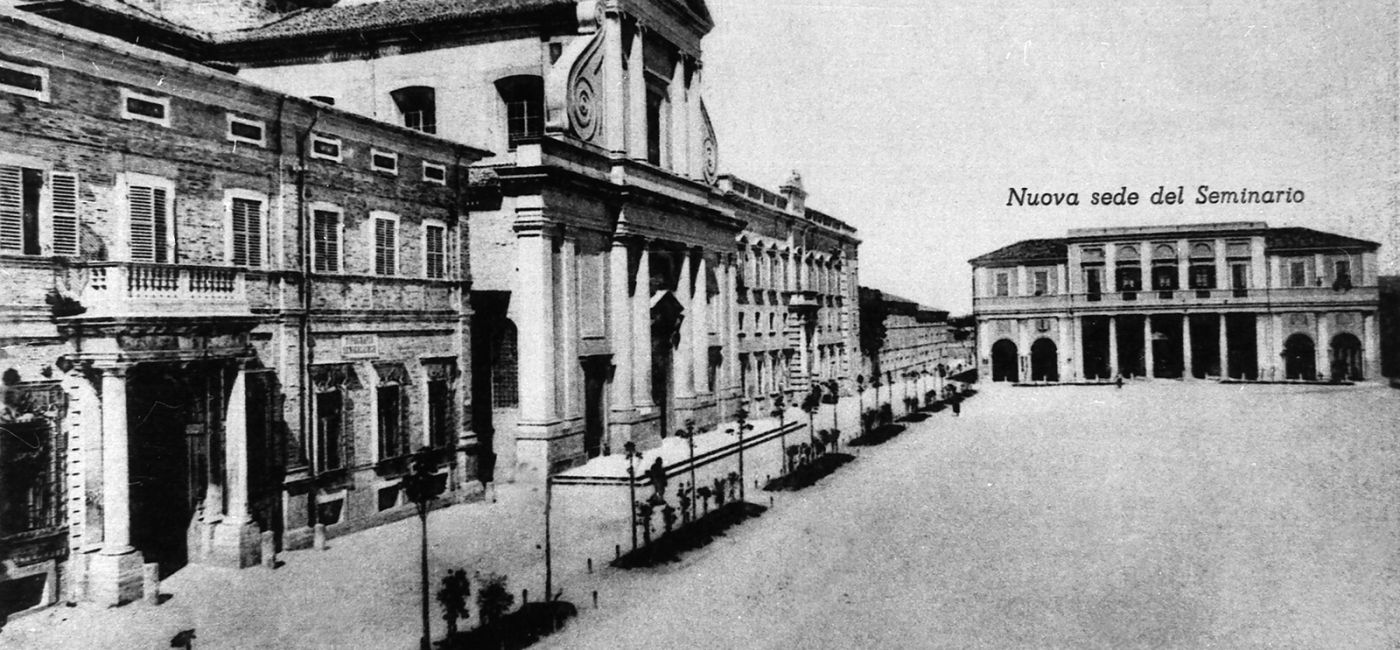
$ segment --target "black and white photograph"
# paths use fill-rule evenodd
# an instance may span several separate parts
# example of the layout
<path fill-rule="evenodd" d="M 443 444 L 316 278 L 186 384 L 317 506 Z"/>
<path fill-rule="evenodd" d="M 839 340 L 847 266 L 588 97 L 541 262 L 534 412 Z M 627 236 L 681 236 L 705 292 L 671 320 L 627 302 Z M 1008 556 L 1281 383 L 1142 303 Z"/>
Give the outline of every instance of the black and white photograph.
<path fill-rule="evenodd" d="M 949 0 L 0 0 L 0 649 L 361 649 L 416 650 L 1400 648 L 1400 6 L 1392 0 L 1100 0 L 953 2 Z"/>

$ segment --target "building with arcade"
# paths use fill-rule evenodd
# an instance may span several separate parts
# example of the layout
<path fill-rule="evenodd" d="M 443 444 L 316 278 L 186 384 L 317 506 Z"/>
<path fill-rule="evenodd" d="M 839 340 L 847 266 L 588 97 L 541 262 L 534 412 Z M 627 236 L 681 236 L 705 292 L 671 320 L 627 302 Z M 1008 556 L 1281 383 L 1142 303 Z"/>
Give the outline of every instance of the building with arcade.
<path fill-rule="evenodd" d="M 1167 226 L 1073 229 L 1064 238 L 1021 241 L 971 260 L 979 368 L 987 380 L 1017 382 L 1071 382 L 1142 378 L 1204 378 L 1247 381 L 1307 381 L 1376 379 L 1381 375 L 1378 315 L 1377 243 L 1301 227 L 1272 228 L 1261 221 Z"/>

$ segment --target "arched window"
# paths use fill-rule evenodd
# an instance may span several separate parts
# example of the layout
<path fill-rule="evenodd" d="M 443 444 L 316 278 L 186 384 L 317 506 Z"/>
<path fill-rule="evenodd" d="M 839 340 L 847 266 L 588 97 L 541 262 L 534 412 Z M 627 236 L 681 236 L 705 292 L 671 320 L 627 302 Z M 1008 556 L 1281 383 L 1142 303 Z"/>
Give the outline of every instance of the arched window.
<path fill-rule="evenodd" d="M 519 406 L 518 362 L 517 329 L 514 323 L 509 320 L 503 320 L 494 334 L 493 349 L 494 354 L 491 365 L 492 393 L 492 407 L 497 408 L 513 408 Z"/>
<path fill-rule="evenodd" d="M 508 143 L 510 148 L 515 148 L 519 142 L 542 135 L 544 131 L 544 108 L 543 81 L 541 77 L 530 75 L 518 75 L 501 79 L 496 82 L 497 89 L 506 108 Z"/>
<path fill-rule="evenodd" d="M 408 128 L 432 134 L 436 134 L 436 120 L 435 91 L 432 87 L 422 86 L 410 86 L 397 89 L 390 93 L 401 115 L 403 124 Z"/>

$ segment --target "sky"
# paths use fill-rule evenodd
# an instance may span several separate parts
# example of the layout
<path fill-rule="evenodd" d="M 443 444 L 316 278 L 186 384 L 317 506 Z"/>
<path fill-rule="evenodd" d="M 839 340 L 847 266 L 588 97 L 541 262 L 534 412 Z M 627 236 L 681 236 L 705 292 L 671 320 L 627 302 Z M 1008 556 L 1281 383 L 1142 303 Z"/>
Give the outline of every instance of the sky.
<path fill-rule="evenodd" d="M 971 310 L 969 259 L 1026 238 L 1063 236 L 1068 228 L 1262 220 L 1273 226 L 1305 226 L 1381 242 L 1381 273 L 1400 273 L 1400 62 L 1400 8 L 1390 0 L 1200 0 L 1194 3 L 1133 0 L 986 1 L 966 4 L 937 0 L 707 0 L 718 27 L 704 40 L 705 99 L 719 139 L 721 170 L 774 189 L 795 169 L 802 174 L 810 206 L 846 221 L 861 230 L 861 283 L 963 314 Z M 1195 205 L 1199 185 L 1220 189 L 1295 189 L 1304 191 L 1302 203 L 1265 205 Z M 1007 206 L 1011 187 L 1040 191 L 1080 193 L 1079 207 Z M 1141 194 L 1138 206 L 1090 206 L 1090 194 L 1124 188 Z M 1159 186 L 1185 187 L 1185 205 L 1151 205 L 1148 199 Z"/>

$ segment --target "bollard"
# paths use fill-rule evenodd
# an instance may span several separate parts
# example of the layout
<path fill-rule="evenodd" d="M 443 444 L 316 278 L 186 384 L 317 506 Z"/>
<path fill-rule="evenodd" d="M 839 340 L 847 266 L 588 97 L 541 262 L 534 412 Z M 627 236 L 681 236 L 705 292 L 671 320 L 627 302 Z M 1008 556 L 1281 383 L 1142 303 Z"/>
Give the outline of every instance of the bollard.
<path fill-rule="evenodd" d="M 145 563 L 142 567 L 143 571 L 142 575 L 143 579 L 143 599 L 147 604 L 156 605 L 160 604 L 160 588 L 159 563 Z"/>
<path fill-rule="evenodd" d="M 593 562 L 591 558 L 587 558 L 587 572 L 592 575 L 593 572 Z"/>
<path fill-rule="evenodd" d="M 326 529 L 324 524 L 319 523 L 315 525 L 313 532 L 313 547 L 317 550 L 325 551 L 327 548 Z"/>
<path fill-rule="evenodd" d="M 521 597 L 522 604 L 528 603 L 529 601 L 528 597 L 529 593 L 528 589 L 522 589 L 522 599 Z"/>
<path fill-rule="evenodd" d="M 263 531 L 261 535 L 260 543 L 261 559 L 262 564 L 265 568 L 272 569 L 276 568 L 275 532 L 271 531 Z"/>
<path fill-rule="evenodd" d="M 598 593 L 595 589 L 592 593 L 592 597 L 593 607 L 595 610 L 598 609 Z"/>

